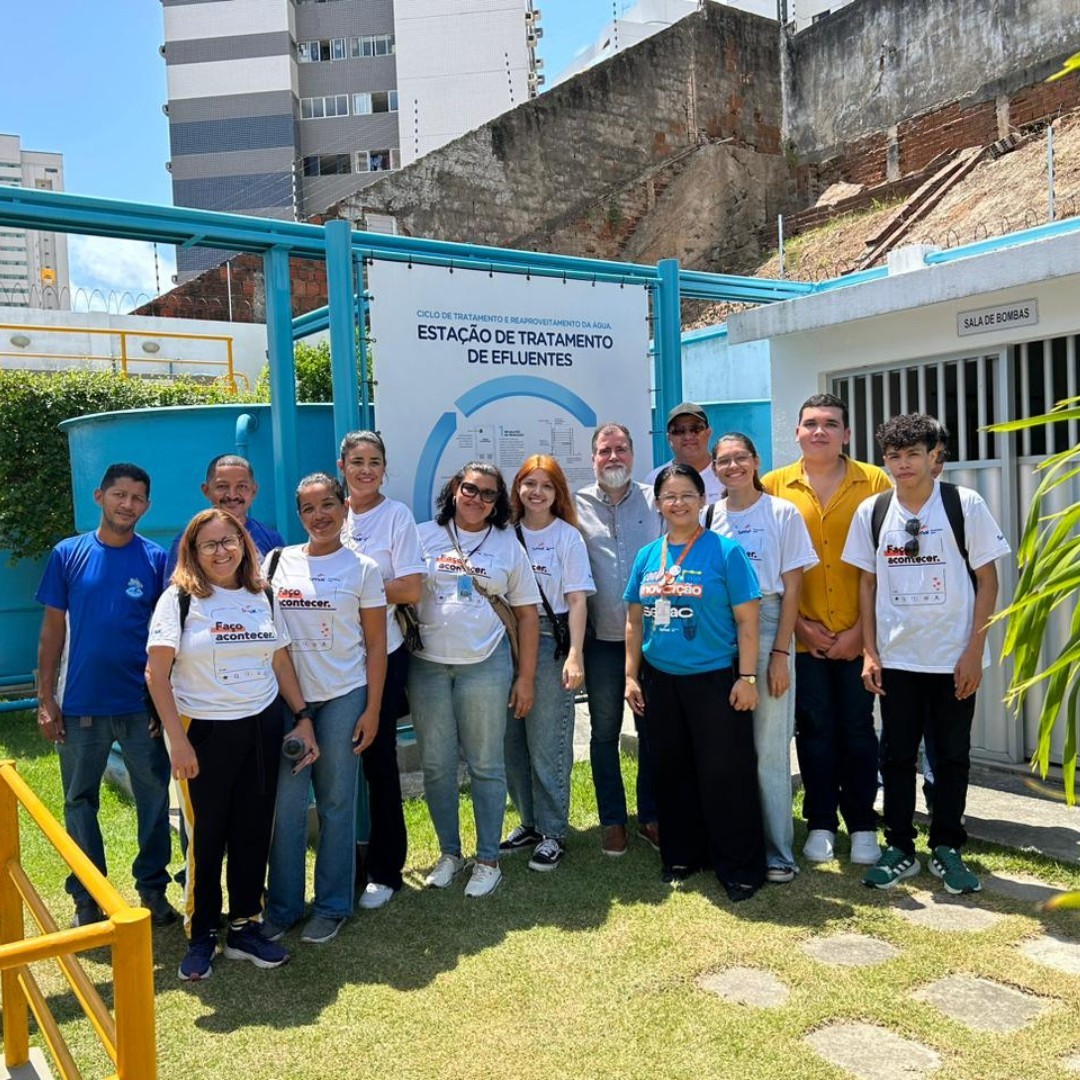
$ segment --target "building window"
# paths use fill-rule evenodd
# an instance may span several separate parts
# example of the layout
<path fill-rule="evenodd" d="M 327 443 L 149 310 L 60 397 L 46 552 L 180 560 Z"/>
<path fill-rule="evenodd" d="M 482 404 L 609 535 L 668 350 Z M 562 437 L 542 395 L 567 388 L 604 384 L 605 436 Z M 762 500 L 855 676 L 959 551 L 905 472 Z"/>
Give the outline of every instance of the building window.
<path fill-rule="evenodd" d="M 339 175 L 346 175 L 352 172 L 352 159 L 350 154 L 335 154 L 331 155 L 317 155 L 303 157 L 303 176 L 308 177 Z"/>
<path fill-rule="evenodd" d="M 398 96 L 397 91 L 359 93 L 353 95 L 353 114 L 357 116 L 378 113 L 394 112 L 398 111 Z"/>
<path fill-rule="evenodd" d="M 302 41 L 297 43 L 297 58 L 300 63 L 309 63 L 328 62 L 347 59 L 348 49 L 347 39 L 343 38 Z"/>
<path fill-rule="evenodd" d="M 352 58 L 392 55 L 396 53 L 395 38 L 394 34 L 358 36 L 350 39 L 350 54 Z"/>
<path fill-rule="evenodd" d="M 400 167 L 400 161 L 398 148 L 361 151 L 357 152 L 357 172 L 389 171 Z"/>
<path fill-rule="evenodd" d="M 341 117 L 349 115 L 349 95 L 344 94 L 321 97 L 301 98 L 301 119 L 307 119 Z"/>

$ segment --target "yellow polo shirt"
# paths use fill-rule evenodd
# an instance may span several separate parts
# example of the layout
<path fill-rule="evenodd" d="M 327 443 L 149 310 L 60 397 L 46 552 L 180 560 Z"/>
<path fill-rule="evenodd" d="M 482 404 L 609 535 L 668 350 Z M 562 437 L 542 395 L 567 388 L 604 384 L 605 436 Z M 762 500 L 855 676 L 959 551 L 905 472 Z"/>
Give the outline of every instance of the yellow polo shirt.
<path fill-rule="evenodd" d="M 859 569 L 842 561 L 841 556 L 856 509 L 865 499 L 891 488 L 890 478 L 880 467 L 853 460 L 845 455 L 846 475 L 826 506 L 822 507 L 817 495 L 805 476 L 802 460 L 770 472 L 761 479 L 767 494 L 794 502 L 804 519 L 820 562 L 803 573 L 800 607 L 801 617 L 819 622 L 834 634 L 849 628 L 857 622 L 859 615 Z M 806 651 L 801 644 L 797 644 L 798 651 Z"/>

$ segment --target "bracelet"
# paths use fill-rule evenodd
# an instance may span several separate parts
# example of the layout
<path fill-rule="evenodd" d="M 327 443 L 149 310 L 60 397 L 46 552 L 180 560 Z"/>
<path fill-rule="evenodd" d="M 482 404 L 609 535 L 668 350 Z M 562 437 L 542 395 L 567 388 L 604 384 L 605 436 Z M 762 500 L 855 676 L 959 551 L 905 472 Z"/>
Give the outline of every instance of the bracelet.
<path fill-rule="evenodd" d="M 790 656 L 790 652 L 786 650 L 778 649 L 775 648 L 770 651 L 770 655 L 773 654 L 778 654 L 786 656 Z"/>
<path fill-rule="evenodd" d="M 302 709 L 298 710 L 294 715 L 297 720 L 301 720 L 305 719 L 311 722 L 314 722 L 314 715 L 311 709 L 305 705 Z"/>

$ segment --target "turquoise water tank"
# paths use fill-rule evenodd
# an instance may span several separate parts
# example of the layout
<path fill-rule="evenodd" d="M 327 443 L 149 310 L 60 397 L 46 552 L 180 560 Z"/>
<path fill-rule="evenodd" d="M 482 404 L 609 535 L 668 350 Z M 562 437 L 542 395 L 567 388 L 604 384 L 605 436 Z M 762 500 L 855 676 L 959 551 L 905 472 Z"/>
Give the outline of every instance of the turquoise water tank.
<path fill-rule="evenodd" d="M 33 597 L 44 569 L 46 559 L 23 559 L 11 566 L 12 552 L 0 550 L 0 678 L 13 678 L 30 674 L 37 666 L 36 654 L 41 621 L 41 607 Z"/>
<path fill-rule="evenodd" d="M 109 463 L 128 461 L 145 468 L 151 477 L 151 504 L 138 531 L 166 547 L 196 512 L 209 505 L 200 490 L 209 460 L 220 454 L 239 453 L 252 462 L 259 491 L 250 513 L 262 523 L 274 526 L 290 541 L 299 541 L 304 534 L 294 514 L 285 522 L 276 521 L 275 494 L 276 473 L 269 405 L 238 404 L 155 408 L 87 415 L 62 422 L 61 427 L 68 435 L 77 532 L 95 529 L 101 517 L 92 495 Z M 302 475 L 318 470 L 336 474 L 337 448 L 334 441 L 332 404 L 298 405 L 299 468 Z"/>

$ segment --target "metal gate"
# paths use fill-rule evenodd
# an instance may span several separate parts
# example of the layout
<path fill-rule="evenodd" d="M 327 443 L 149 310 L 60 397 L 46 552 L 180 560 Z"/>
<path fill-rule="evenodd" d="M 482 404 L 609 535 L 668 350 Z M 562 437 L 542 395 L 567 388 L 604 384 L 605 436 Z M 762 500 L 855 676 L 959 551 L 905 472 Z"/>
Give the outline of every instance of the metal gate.
<path fill-rule="evenodd" d="M 829 374 L 826 379 L 829 389 L 848 404 L 852 434 L 850 453 L 860 460 L 883 463 L 873 435 L 885 418 L 905 412 L 926 412 L 939 418 L 951 432 L 946 478 L 981 493 L 1015 551 L 1032 496 L 1039 480 L 1034 467 L 1049 454 L 1078 443 L 1076 422 L 1004 436 L 985 431 L 986 425 L 1003 419 L 1039 415 L 1064 398 L 1077 396 L 1080 379 L 1077 334 L 988 351 Z M 1010 671 L 998 662 L 1003 636 L 1002 627 L 993 628 L 989 637 L 993 664 L 984 675 L 973 728 L 972 749 L 979 758 L 1015 763 L 1029 757 L 1037 741 L 1040 694 L 1030 696 L 1022 723 L 1008 713 L 1002 703 Z M 1071 607 L 1063 604 L 1048 626 L 1047 644 L 1056 650 L 1066 641 Z M 999 562 L 999 607 L 1012 597 L 1017 575 L 1013 559 Z M 1059 492 L 1055 510 L 1080 497 L 1080 478 Z M 1060 761 L 1061 737 L 1059 733 L 1053 756 Z"/>

